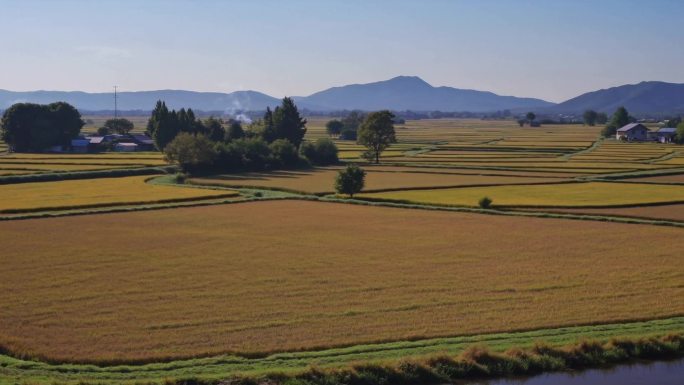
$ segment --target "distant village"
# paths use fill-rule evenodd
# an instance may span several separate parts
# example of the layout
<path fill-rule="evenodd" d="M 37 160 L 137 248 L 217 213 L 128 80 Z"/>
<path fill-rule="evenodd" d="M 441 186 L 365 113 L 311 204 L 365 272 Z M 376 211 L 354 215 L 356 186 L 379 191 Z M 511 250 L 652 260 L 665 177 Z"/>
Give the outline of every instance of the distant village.
<path fill-rule="evenodd" d="M 99 136 L 81 136 L 70 141 L 70 151 L 74 153 L 92 153 L 108 151 L 121 152 L 152 151 L 156 150 L 153 139 L 145 134 L 110 134 Z M 62 152 L 66 150 L 61 146 L 55 146 L 51 148 L 51 152 Z"/>

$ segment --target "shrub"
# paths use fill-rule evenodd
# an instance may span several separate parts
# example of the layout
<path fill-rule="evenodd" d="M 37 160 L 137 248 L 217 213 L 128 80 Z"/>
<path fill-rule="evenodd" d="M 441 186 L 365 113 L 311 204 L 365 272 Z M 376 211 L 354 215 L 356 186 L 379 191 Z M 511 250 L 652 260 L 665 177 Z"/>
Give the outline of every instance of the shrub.
<path fill-rule="evenodd" d="M 482 198 L 481 198 L 478 203 L 481 208 L 487 209 L 491 207 L 492 201 L 493 200 L 486 196 Z"/>
<path fill-rule="evenodd" d="M 195 135 L 187 133 L 179 133 L 164 149 L 164 153 L 167 160 L 172 163 L 178 163 L 183 170 L 190 173 L 205 170 L 212 165 L 216 157 L 216 151 L 213 143 L 205 135 Z"/>
<path fill-rule="evenodd" d="M 103 126 L 98 129 L 98 134 L 102 135 L 106 135 L 112 133 L 123 134 L 127 134 L 134 129 L 134 124 L 127 119 L 123 118 L 117 118 L 113 119 L 109 119 L 105 122 Z"/>
<path fill-rule="evenodd" d="M 348 165 L 347 167 L 339 172 L 335 181 L 335 190 L 341 194 L 348 194 L 352 199 L 354 194 L 359 192 L 363 189 L 365 181 L 365 171 L 355 165 Z"/>
<path fill-rule="evenodd" d="M 327 138 L 320 138 L 315 143 L 307 142 L 302 145 L 301 154 L 313 164 L 318 165 L 328 165 L 337 163 L 339 161 L 338 156 L 338 150 L 334 142 Z"/>
<path fill-rule="evenodd" d="M 270 162 L 273 167 L 291 167 L 296 165 L 300 159 L 296 148 L 288 139 L 278 139 L 271 143 L 269 147 L 271 153 Z"/>
<path fill-rule="evenodd" d="M 243 146 L 244 154 L 245 167 L 249 169 L 261 170 L 267 167 L 269 163 L 269 159 L 271 154 L 271 150 L 267 143 L 263 139 L 257 138 L 252 138 L 248 139 L 243 139 L 233 142 L 238 146 Z"/>
<path fill-rule="evenodd" d="M 357 131 L 353 129 L 343 129 L 339 135 L 339 139 L 344 140 L 357 140 Z"/>
<path fill-rule="evenodd" d="M 177 173 L 174 175 L 174 179 L 175 183 L 179 184 L 183 184 L 186 182 L 187 178 L 187 174 L 183 173 Z"/>

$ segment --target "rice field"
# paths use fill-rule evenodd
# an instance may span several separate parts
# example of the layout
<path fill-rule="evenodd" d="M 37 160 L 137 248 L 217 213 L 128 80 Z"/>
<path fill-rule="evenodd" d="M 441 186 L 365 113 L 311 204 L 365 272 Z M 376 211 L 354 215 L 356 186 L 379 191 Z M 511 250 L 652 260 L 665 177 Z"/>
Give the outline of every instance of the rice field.
<path fill-rule="evenodd" d="M 681 315 L 684 303 L 682 254 L 670 242 L 681 237 L 683 229 L 640 225 L 497 216 L 299 201 L 267 201 L 229 205 L 103 215 L 90 215 L 0 223 L 1 266 L 0 342 L 12 353 L 60 361 L 137 362 L 235 352 L 248 353 L 298 350 L 388 341 L 645 319 Z"/>
<path fill-rule="evenodd" d="M 653 205 L 647 206 L 625 207 L 603 208 L 561 208 L 549 210 L 543 210 L 561 213 L 599 215 L 600 216 L 612 216 L 636 218 L 654 220 L 662 220 L 680 222 L 684 222 L 684 204 L 666 204 L 662 205 Z"/>
<path fill-rule="evenodd" d="M 684 186 L 628 183 L 598 182 L 587 183 L 567 183 L 553 184 L 497 186 L 423 190 L 408 190 L 358 194 L 359 198 L 378 200 L 403 201 L 425 204 L 462 206 L 476 206 L 481 198 L 488 197 L 493 200 L 493 206 L 516 207 L 592 207 L 638 205 L 674 202 L 679 203 L 684 202 Z"/>
<path fill-rule="evenodd" d="M 105 206 L 169 202 L 221 197 L 236 196 L 238 193 L 222 190 L 214 190 L 172 186 L 146 183 L 150 176 L 132 176 L 127 177 L 27 183 L 0 185 L 0 213 L 14 213 Z"/>
<path fill-rule="evenodd" d="M 445 186 L 468 186 L 554 182 L 563 179 L 553 178 L 515 176 L 462 174 L 446 173 L 393 170 L 388 167 L 381 169 L 377 167 L 366 167 L 366 176 L 365 191 L 374 191 L 395 189 L 422 188 Z M 214 185 L 230 187 L 259 187 L 273 189 L 280 189 L 305 193 L 316 194 L 334 193 L 334 181 L 341 168 L 337 167 L 330 167 L 311 170 L 258 172 L 239 174 L 230 174 L 190 179 L 189 183 L 201 185 Z"/>

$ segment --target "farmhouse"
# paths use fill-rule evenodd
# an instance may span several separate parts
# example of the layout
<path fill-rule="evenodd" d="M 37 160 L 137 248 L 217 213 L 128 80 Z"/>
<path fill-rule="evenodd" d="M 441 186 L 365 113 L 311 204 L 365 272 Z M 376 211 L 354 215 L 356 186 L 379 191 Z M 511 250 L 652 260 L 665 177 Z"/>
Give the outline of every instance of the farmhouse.
<path fill-rule="evenodd" d="M 642 124 L 638 123 L 632 123 L 624 126 L 618 129 L 616 135 L 616 140 L 629 141 L 644 141 L 648 140 L 649 129 Z"/>
<path fill-rule="evenodd" d="M 133 134 L 129 135 L 135 144 L 137 144 L 137 151 L 153 151 L 155 147 L 154 146 L 154 142 L 152 138 L 145 134 Z"/>
<path fill-rule="evenodd" d="M 138 145 L 134 143 L 128 142 L 120 142 L 115 145 L 114 150 L 118 152 L 132 152 L 137 151 Z"/>
<path fill-rule="evenodd" d="M 77 153 L 84 153 L 88 152 L 88 148 L 90 143 L 89 139 L 84 138 L 80 138 L 72 139 L 70 143 L 71 151 Z"/>
<path fill-rule="evenodd" d="M 654 133 L 655 135 L 654 139 L 659 142 L 662 143 L 672 143 L 674 140 L 676 133 L 676 128 L 667 127 L 663 127 Z"/>

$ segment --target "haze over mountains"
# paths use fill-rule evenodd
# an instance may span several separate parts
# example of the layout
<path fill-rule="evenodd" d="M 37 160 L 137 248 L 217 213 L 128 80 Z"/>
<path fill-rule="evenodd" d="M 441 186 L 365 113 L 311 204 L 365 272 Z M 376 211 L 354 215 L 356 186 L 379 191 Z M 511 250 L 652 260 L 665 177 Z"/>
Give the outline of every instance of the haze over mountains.
<path fill-rule="evenodd" d="M 587 109 L 610 113 L 620 106 L 624 106 L 631 112 L 645 114 L 667 114 L 684 112 L 684 84 L 657 82 L 645 82 L 590 92 L 557 104 L 538 99 L 499 95 L 489 92 L 448 87 L 435 87 L 416 76 L 400 76 L 388 80 L 364 84 L 356 84 L 330 88 L 304 97 L 293 97 L 300 108 L 318 112 L 326 112 L 340 110 L 370 110 L 389 109 L 398 111 L 491 112 L 509 109 L 517 112 L 530 110 L 542 113 L 580 113 Z M 180 90 L 161 90 L 157 91 L 119 92 L 118 105 L 119 110 L 151 110 L 157 100 L 165 100 L 170 108 L 190 108 L 203 111 L 219 111 L 228 113 L 264 110 L 267 106 L 274 107 L 280 103 L 280 99 L 255 91 L 238 91 L 230 93 L 184 91 Z M 98 93 L 47 91 L 16 92 L 0 90 L 0 110 L 19 102 L 49 103 L 56 101 L 67 101 L 83 111 L 113 110 L 113 93 Z"/>

